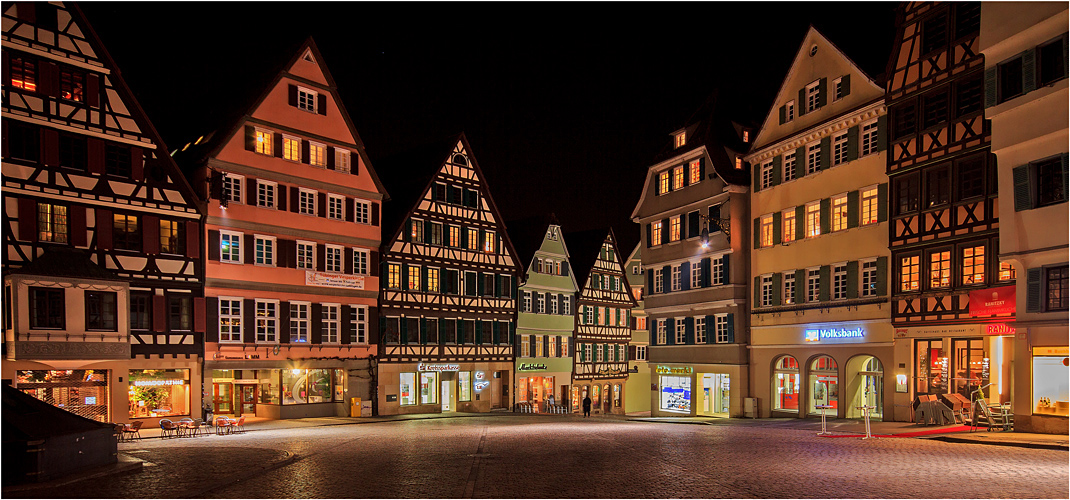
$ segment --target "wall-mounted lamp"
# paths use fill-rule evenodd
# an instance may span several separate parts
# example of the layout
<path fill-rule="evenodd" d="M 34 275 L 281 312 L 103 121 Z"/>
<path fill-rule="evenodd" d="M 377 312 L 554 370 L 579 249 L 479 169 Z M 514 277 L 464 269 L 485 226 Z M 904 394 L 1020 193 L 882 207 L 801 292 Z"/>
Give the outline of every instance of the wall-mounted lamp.
<path fill-rule="evenodd" d="M 698 215 L 706 224 L 701 233 L 701 245 L 704 250 L 709 247 L 709 225 L 714 225 L 728 237 L 730 237 L 730 219 L 726 218 L 713 218 L 699 213 Z"/>
<path fill-rule="evenodd" d="M 908 388 L 907 383 L 908 379 L 907 375 L 901 373 L 896 375 L 896 393 L 908 393 Z"/>

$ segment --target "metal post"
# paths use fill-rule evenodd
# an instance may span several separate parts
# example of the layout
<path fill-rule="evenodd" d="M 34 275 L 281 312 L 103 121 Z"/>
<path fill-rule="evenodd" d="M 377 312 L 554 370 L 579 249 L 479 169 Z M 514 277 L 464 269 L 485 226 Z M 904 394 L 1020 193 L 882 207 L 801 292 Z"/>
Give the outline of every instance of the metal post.
<path fill-rule="evenodd" d="M 817 405 L 814 407 L 821 410 L 821 431 L 816 435 L 827 435 L 832 433 L 827 431 L 826 418 L 826 410 L 833 407 L 830 405 Z"/>
<path fill-rule="evenodd" d="M 866 435 L 861 439 L 867 439 L 874 438 L 871 433 L 870 414 L 870 410 L 875 408 L 875 406 L 862 406 L 857 408 L 862 410 L 864 418 Z"/>

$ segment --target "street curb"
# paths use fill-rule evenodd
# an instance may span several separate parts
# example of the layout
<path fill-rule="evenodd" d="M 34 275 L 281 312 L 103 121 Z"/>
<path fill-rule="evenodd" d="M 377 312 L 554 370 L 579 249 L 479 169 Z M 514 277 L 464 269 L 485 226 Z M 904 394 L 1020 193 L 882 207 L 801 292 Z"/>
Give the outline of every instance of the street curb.
<path fill-rule="evenodd" d="M 935 436 L 937 437 L 924 438 L 920 438 L 951 443 L 959 443 L 1015 447 L 1037 449 L 1045 449 L 1059 451 L 1070 451 L 1070 447 L 1063 445 L 1038 443 L 997 441 L 987 441 L 959 438 L 951 436 Z"/>
<path fill-rule="evenodd" d="M 94 479 L 134 471 L 139 471 L 143 468 L 145 461 L 119 451 L 117 463 L 96 467 L 52 480 L 38 483 L 31 483 L 8 486 L 4 486 L 0 492 L 0 496 L 7 497 L 18 496 L 11 494 L 19 492 L 56 488 L 90 479 Z"/>

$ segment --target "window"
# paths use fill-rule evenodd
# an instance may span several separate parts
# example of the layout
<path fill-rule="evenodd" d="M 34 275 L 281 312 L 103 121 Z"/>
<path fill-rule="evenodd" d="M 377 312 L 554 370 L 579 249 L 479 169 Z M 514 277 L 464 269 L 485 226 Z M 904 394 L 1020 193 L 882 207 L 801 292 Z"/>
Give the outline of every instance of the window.
<path fill-rule="evenodd" d="M 686 144 L 686 132 L 680 132 L 674 135 L 674 148 L 678 148 Z"/>
<path fill-rule="evenodd" d="M 962 200 L 984 195 L 984 162 L 983 157 L 976 156 L 957 161 L 956 166 L 958 170 L 958 199 Z"/>
<path fill-rule="evenodd" d="M 795 271 L 787 271 L 783 273 L 783 296 L 782 303 L 785 305 L 791 305 L 795 303 L 795 289 L 796 285 L 795 280 Z"/>
<path fill-rule="evenodd" d="M 33 287 L 29 289 L 31 297 L 30 309 L 31 329 L 65 329 L 65 303 L 64 290 L 55 288 L 38 288 Z"/>
<path fill-rule="evenodd" d="M 792 180 L 796 178 L 796 152 L 790 152 L 783 155 L 783 165 L 784 171 L 783 180 L 786 181 Z"/>
<path fill-rule="evenodd" d="M 701 172 L 700 165 L 701 159 L 697 159 L 689 162 L 689 184 L 693 185 L 701 181 Z"/>
<path fill-rule="evenodd" d="M 430 242 L 432 245 L 441 246 L 443 242 L 443 225 L 440 223 L 432 223 L 431 225 Z"/>
<path fill-rule="evenodd" d="M 571 297 L 566 295 L 562 297 L 562 315 L 572 315 L 571 308 Z"/>
<path fill-rule="evenodd" d="M 922 97 L 923 106 L 922 113 L 922 130 L 928 129 L 946 122 L 948 118 L 948 96 L 945 90 L 941 90 L 933 94 Z"/>
<path fill-rule="evenodd" d="M 298 162 L 301 161 L 300 142 L 299 138 L 287 136 L 283 136 L 283 158 L 287 160 Z"/>
<path fill-rule="evenodd" d="M 115 249 L 141 251 L 142 247 L 142 234 L 138 216 L 133 215 L 113 214 L 113 244 Z"/>
<path fill-rule="evenodd" d="M 947 165 L 928 170 L 925 174 L 926 180 L 926 208 L 929 208 L 948 203 L 950 199 L 950 171 Z"/>
<path fill-rule="evenodd" d="M 861 297 L 871 297 L 877 295 L 877 264 L 875 260 L 870 260 L 861 262 L 862 269 L 861 276 Z"/>
<path fill-rule="evenodd" d="M 998 102 L 1001 103 L 1018 96 L 1023 93 L 1023 61 L 1020 56 L 1010 61 L 997 65 L 999 84 Z"/>
<path fill-rule="evenodd" d="M 669 172 L 666 170 L 659 173 L 658 177 L 658 181 L 657 190 L 658 194 L 664 194 L 669 192 Z"/>
<path fill-rule="evenodd" d="M 660 319 L 656 321 L 657 329 L 657 345 L 667 345 L 666 319 Z"/>
<path fill-rule="evenodd" d="M 311 142 L 309 144 L 309 164 L 318 167 L 326 167 L 326 146 L 322 144 Z"/>
<path fill-rule="evenodd" d="M 262 265 L 273 266 L 275 263 L 274 258 L 275 252 L 274 250 L 276 241 L 276 237 L 255 236 L 255 246 L 254 250 L 255 256 L 255 264 Z"/>
<path fill-rule="evenodd" d="M 981 284 L 985 282 L 985 247 L 981 245 L 962 248 L 962 285 L 977 284 Z"/>
<path fill-rule="evenodd" d="M 815 143 L 807 146 L 807 158 L 806 173 L 807 175 L 812 174 L 820 170 L 820 143 Z"/>
<path fill-rule="evenodd" d="M 1016 271 L 1012 264 L 1008 262 L 1003 262 L 1001 261 L 999 266 L 998 279 L 1000 281 L 1010 281 L 1016 279 Z"/>
<path fill-rule="evenodd" d="M 690 268 L 691 272 L 690 283 L 690 289 L 696 289 L 701 288 L 702 284 L 702 267 L 700 262 L 691 262 Z"/>
<path fill-rule="evenodd" d="M 807 101 L 806 106 L 806 112 L 814 112 L 820 105 L 819 99 L 820 89 L 819 82 L 815 81 L 806 87 L 806 97 Z"/>
<path fill-rule="evenodd" d="M 19 57 L 11 57 L 10 62 L 10 83 L 13 87 L 32 92 L 36 91 L 36 61 L 30 59 Z"/>
<path fill-rule="evenodd" d="M 117 331 L 117 294 L 113 292 L 85 291 L 85 326 L 87 330 L 113 331 Z"/>
<path fill-rule="evenodd" d="M 590 325 L 595 324 L 594 319 L 594 307 L 590 306 L 582 306 L 583 310 L 583 324 Z"/>
<path fill-rule="evenodd" d="M 242 263 L 242 233 L 238 233 L 220 230 L 220 262 L 226 262 L 240 264 Z"/>
<path fill-rule="evenodd" d="M 654 293 L 664 293 L 663 286 L 663 270 L 660 268 L 654 270 L 653 274 L 654 276 Z"/>
<path fill-rule="evenodd" d="M 715 285 L 725 283 L 724 274 L 725 270 L 724 265 L 724 255 L 712 257 L 710 261 L 710 284 Z"/>
<path fill-rule="evenodd" d="M 70 168 L 81 171 L 85 171 L 87 167 L 87 154 L 88 148 L 85 136 L 77 136 L 65 134 L 60 134 L 58 141 L 58 158 L 60 167 Z"/>
<path fill-rule="evenodd" d="M 393 289 L 401 289 L 401 268 L 400 264 L 392 263 L 387 264 L 387 287 Z"/>
<path fill-rule="evenodd" d="M 896 201 L 895 206 L 899 215 L 917 211 L 919 207 L 919 177 L 915 174 L 911 174 L 895 180 L 895 193 Z"/>
<path fill-rule="evenodd" d="M 549 301 L 550 310 L 550 314 L 554 314 L 554 315 L 558 314 L 558 306 L 560 295 L 554 294 Z"/>
<path fill-rule="evenodd" d="M 1035 168 L 1037 180 L 1037 199 L 1036 206 L 1041 207 L 1061 203 L 1067 201 L 1067 194 L 1064 189 L 1066 181 L 1063 177 L 1063 164 L 1059 157 L 1048 159 L 1031 165 Z"/>
<path fill-rule="evenodd" d="M 983 107 L 983 80 L 980 74 L 975 77 L 959 81 L 955 83 L 955 116 L 960 117 L 977 112 L 981 111 Z"/>
<path fill-rule="evenodd" d="M 761 216 L 760 221 L 760 243 L 761 247 L 771 247 L 773 244 L 773 216 L 770 214 Z"/>
<path fill-rule="evenodd" d="M 169 331 L 190 331 L 192 328 L 192 299 L 188 296 L 171 296 L 167 298 L 168 306 L 168 315 Z"/>
<path fill-rule="evenodd" d="M 259 129 L 255 129 L 255 138 L 254 151 L 259 154 L 273 156 L 274 154 L 273 140 L 274 134 L 270 131 Z"/>
<path fill-rule="evenodd" d="M 920 287 L 920 256 L 907 256 L 900 259 L 900 291 L 904 292 L 917 291 Z"/>
<path fill-rule="evenodd" d="M 486 231 L 484 235 L 483 250 L 486 253 L 495 253 L 495 236 L 496 236 L 494 231 Z"/>
<path fill-rule="evenodd" d="M 105 171 L 108 175 L 125 178 L 131 177 L 131 151 L 128 147 L 110 144 L 105 145 Z"/>
<path fill-rule="evenodd" d="M 680 345 L 686 343 L 686 333 L 685 318 L 675 318 L 675 344 Z"/>
<path fill-rule="evenodd" d="M 534 357 L 543 357 L 544 353 L 544 344 L 542 335 L 535 335 L 535 350 Z"/>
<path fill-rule="evenodd" d="M 695 344 L 707 344 L 707 339 L 705 317 L 701 316 L 694 317 Z"/>
<path fill-rule="evenodd" d="M 340 338 L 340 333 L 339 312 L 340 306 L 335 304 L 321 304 L 321 339 L 323 343 L 338 343 Z"/>
<path fill-rule="evenodd" d="M 981 2 L 963 2 L 961 3 L 956 3 L 954 7 L 955 11 L 955 38 L 956 40 L 977 32 L 980 28 Z"/>
<path fill-rule="evenodd" d="M 861 130 L 861 156 L 865 156 L 876 152 L 877 148 L 877 121 L 873 121 L 862 125 Z"/>
<path fill-rule="evenodd" d="M 84 101 L 84 84 L 85 76 L 83 72 L 67 68 L 60 68 L 60 96 L 65 99 L 81 102 Z"/>
<path fill-rule="evenodd" d="M 546 357 L 558 357 L 557 347 L 560 337 L 551 337 L 546 344 Z"/>
<path fill-rule="evenodd" d="M 847 160 L 847 153 L 848 135 L 846 132 L 832 138 L 833 145 L 833 155 L 832 162 L 833 166 L 839 165 L 845 163 Z"/>
<path fill-rule="evenodd" d="M 257 180 L 257 206 L 265 208 L 276 208 L 276 195 L 277 185 L 276 183 L 262 180 Z"/>
<path fill-rule="evenodd" d="M 223 198 L 229 202 L 242 203 L 244 177 L 239 175 L 229 173 L 225 173 L 223 177 Z"/>
<path fill-rule="evenodd" d="M 448 239 L 447 244 L 451 247 L 460 247 L 460 227 L 456 226 L 448 226 Z"/>
<path fill-rule="evenodd" d="M 647 361 L 647 346 L 636 346 L 636 353 L 634 361 Z"/>
<path fill-rule="evenodd" d="M 341 172 L 351 172 L 351 153 L 347 150 L 335 148 L 335 161 L 334 170 Z"/>
<path fill-rule="evenodd" d="M 467 248 L 474 251 L 479 249 L 479 232 L 477 228 L 466 228 L 467 234 Z"/>
<path fill-rule="evenodd" d="M 300 188 L 299 193 L 299 213 L 306 215 L 315 216 L 317 215 L 316 209 L 317 193 L 318 192 Z"/>
<path fill-rule="evenodd" d="M 951 253 L 949 249 L 945 251 L 938 251 L 930 253 L 930 279 L 929 288 L 945 288 L 951 286 Z"/>
<path fill-rule="evenodd" d="M 359 344 L 364 344 L 368 343 L 368 339 L 367 334 L 368 330 L 367 319 L 367 306 L 359 305 L 350 305 L 350 320 L 352 335 L 353 335 L 352 342 Z"/>
<path fill-rule="evenodd" d="M 130 316 L 129 321 L 131 330 L 149 330 L 152 323 L 152 294 L 144 292 L 131 292 L 130 297 Z"/>
<path fill-rule="evenodd" d="M 859 222 L 860 225 L 866 225 L 878 222 L 878 189 L 876 185 L 871 188 L 862 190 L 861 195 L 861 216 Z"/>
<path fill-rule="evenodd" d="M 315 243 L 298 241 L 296 245 L 297 247 L 297 254 L 296 269 L 306 269 L 310 270 L 315 268 Z"/>
<path fill-rule="evenodd" d="M 843 264 L 833 265 L 833 300 L 842 300 L 847 298 L 847 267 L 845 263 Z"/>
<path fill-rule="evenodd" d="M 684 170 L 682 166 L 678 166 L 673 169 L 673 184 L 672 189 L 677 190 L 682 188 L 684 184 Z"/>
<path fill-rule="evenodd" d="M 681 265 L 676 265 L 671 267 L 671 291 L 677 291 L 681 289 Z"/>
<path fill-rule="evenodd" d="M 732 340 L 729 335 L 729 331 L 728 314 L 718 314 L 714 316 L 715 322 L 715 343 L 727 343 Z"/>
<path fill-rule="evenodd" d="M 807 272 L 807 302 L 814 302 L 820 300 L 820 269 L 809 269 Z"/>
<path fill-rule="evenodd" d="M 650 238 L 653 245 L 657 245 L 661 244 L 662 238 L 662 230 L 663 230 L 661 221 L 656 221 L 651 224 L 651 231 Z"/>
<path fill-rule="evenodd" d="M 916 115 L 917 111 L 916 106 L 913 102 L 909 102 L 898 105 L 891 110 L 892 120 L 894 127 L 892 138 L 898 139 L 915 134 L 917 130 Z"/>
<path fill-rule="evenodd" d="M 841 231 L 847 229 L 848 209 L 847 203 L 848 199 L 848 195 L 844 194 L 832 198 L 831 203 L 831 217 L 832 231 Z"/>
<path fill-rule="evenodd" d="M 297 87 L 297 107 L 300 109 L 315 113 L 317 104 L 317 92 L 311 90 L 303 87 Z"/>
<path fill-rule="evenodd" d="M 44 203 L 37 203 L 37 224 L 38 240 L 44 242 L 63 243 L 67 243 L 68 239 L 68 230 L 67 207 L 59 205 Z M 137 221 L 136 217 L 131 216 L 136 230 Z"/>
<path fill-rule="evenodd" d="M 832 85 L 833 90 L 832 95 L 832 100 L 835 101 L 843 98 L 845 94 L 844 93 L 843 77 L 840 77 L 833 80 Z"/>
<path fill-rule="evenodd" d="M 536 302 L 537 306 L 536 312 L 543 315 L 546 311 L 545 302 L 545 294 L 541 293 L 536 293 L 537 298 Z"/>
<path fill-rule="evenodd" d="M 773 305 L 773 279 L 771 275 L 765 275 L 760 277 L 760 297 L 761 301 L 760 305 L 763 307 L 768 307 Z"/>
<path fill-rule="evenodd" d="M 1067 267 L 1054 267 L 1046 269 L 1047 297 L 1046 303 L 1048 311 L 1057 310 L 1064 310 L 1068 309 L 1068 299 L 1067 292 L 1070 279 L 1070 272 Z"/>
<path fill-rule="evenodd" d="M 408 272 L 407 277 L 407 286 L 408 290 L 418 291 L 422 288 L 420 284 L 421 280 L 420 279 L 421 266 L 409 265 L 407 270 Z"/>
<path fill-rule="evenodd" d="M 532 298 L 531 296 L 532 292 L 526 291 L 523 294 L 523 305 L 522 312 L 533 312 L 532 305 Z"/>
<path fill-rule="evenodd" d="M 290 343 L 305 343 L 309 342 L 309 316 L 310 304 L 306 302 L 290 302 L 290 318 L 289 322 L 290 328 Z"/>
<path fill-rule="evenodd" d="M 325 270 L 328 272 L 343 272 L 343 259 L 342 261 L 343 249 L 341 246 L 329 245 L 325 245 Z"/>
<path fill-rule="evenodd" d="M 947 41 L 947 16 L 943 14 L 930 18 L 922 23 L 922 55 L 927 54 L 935 50 L 945 48 Z"/>
<path fill-rule="evenodd" d="M 354 201 L 354 222 L 361 224 L 370 224 L 370 202 L 358 199 Z"/>
<path fill-rule="evenodd" d="M 1067 73 L 1065 54 L 1066 39 L 1062 37 L 1037 48 L 1036 60 L 1038 65 L 1037 74 L 1037 87 L 1041 87 L 1049 85 L 1065 77 Z"/>
<path fill-rule="evenodd" d="M 584 344 L 584 355 L 583 359 L 587 362 L 592 362 L 592 344 Z"/>
<path fill-rule="evenodd" d="M 676 216 L 670 218 L 670 226 L 669 241 L 674 242 L 679 241 L 681 237 L 682 216 Z"/>
<path fill-rule="evenodd" d="M 344 220 L 344 207 L 345 199 L 343 196 L 328 194 L 328 209 L 327 218 L 335 220 Z"/>
<path fill-rule="evenodd" d="M 740 170 L 743 168 L 743 164 L 742 157 L 736 155 L 735 160 L 735 168 L 736 170 Z"/>
<path fill-rule="evenodd" d="M 5 124 L 4 128 L 8 134 L 7 150 L 6 154 L 13 159 L 36 161 L 40 158 L 41 152 L 40 142 L 41 134 L 39 128 L 22 124 L 18 122 L 10 122 L 9 124 Z"/>
<path fill-rule="evenodd" d="M 520 343 L 521 351 L 520 357 L 532 357 L 531 348 L 530 335 L 521 335 Z"/>
<path fill-rule="evenodd" d="M 240 343 L 242 340 L 242 298 L 232 298 L 220 297 L 218 302 L 219 308 L 219 341 L 222 343 Z"/>
<path fill-rule="evenodd" d="M 353 248 L 353 273 L 359 275 L 368 275 L 369 250 Z"/>
<path fill-rule="evenodd" d="M 820 219 L 820 202 L 813 202 L 806 205 L 805 209 L 806 217 L 806 238 L 815 237 L 821 234 Z"/>
<path fill-rule="evenodd" d="M 792 121 L 795 116 L 795 100 L 790 100 L 785 105 L 785 121 Z"/>

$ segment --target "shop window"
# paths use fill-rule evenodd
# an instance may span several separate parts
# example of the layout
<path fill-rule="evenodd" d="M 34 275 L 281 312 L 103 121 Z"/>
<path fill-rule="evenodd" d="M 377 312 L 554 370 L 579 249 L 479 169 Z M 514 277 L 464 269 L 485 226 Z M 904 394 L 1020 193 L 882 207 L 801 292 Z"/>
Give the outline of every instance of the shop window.
<path fill-rule="evenodd" d="M 280 404 L 281 398 L 280 393 L 281 389 L 280 380 L 282 370 L 276 369 L 271 370 L 257 370 L 259 386 L 259 404 L 272 404 L 276 405 Z"/>
<path fill-rule="evenodd" d="M 811 361 L 809 379 L 810 395 L 809 414 L 816 414 L 837 415 L 839 394 L 838 373 L 838 366 L 834 359 L 826 355 L 822 355 Z"/>
<path fill-rule="evenodd" d="M 307 403 L 318 403 L 329 402 L 333 399 L 332 382 L 331 384 L 332 374 L 332 369 L 307 369 L 308 377 L 308 381 L 307 386 L 308 394 Z"/>
<path fill-rule="evenodd" d="M 18 389 L 40 400 L 86 418 L 101 422 L 108 421 L 109 391 L 108 383 L 110 370 L 20 370 L 16 372 Z"/>
<path fill-rule="evenodd" d="M 800 379 L 798 362 L 794 357 L 785 355 L 779 358 L 774 365 L 773 388 L 773 410 L 797 412 L 799 407 L 798 397 L 800 390 Z"/>
<path fill-rule="evenodd" d="M 190 369 L 178 369 L 176 370 L 130 370 L 128 378 L 129 382 L 129 418 L 159 417 L 189 415 L 191 406 Z"/>
<path fill-rule="evenodd" d="M 691 377 L 672 376 L 664 375 L 659 378 L 660 386 L 660 409 L 666 411 L 685 413 L 690 413 L 691 409 Z"/>
<path fill-rule="evenodd" d="M 1065 354 L 1066 348 L 1062 347 L 1063 355 L 1055 356 L 1042 356 L 1034 355 L 1032 359 L 1033 371 L 1032 375 L 1033 397 L 1033 414 L 1043 416 L 1056 416 L 1067 417 L 1070 404 L 1070 379 L 1068 375 L 1068 358 Z"/>
<path fill-rule="evenodd" d="M 621 385 L 616 383 L 613 387 L 613 406 L 618 408 L 622 406 L 621 393 Z"/>
<path fill-rule="evenodd" d="M 953 353 L 951 379 L 951 392 L 956 392 L 969 399 L 978 388 L 989 384 L 989 372 L 985 368 L 985 363 L 988 362 L 988 357 L 984 349 L 984 341 L 980 339 L 954 339 L 952 349 Z"/>
<path fill-rule="evenodd" d="M 467 402 L 472 401 L 472 376 L 470 371 L 458 372 L 458 402 Z"/>
<path fill-rule="evenodd" d="M 420 378 L 420 404 L 433 404 L 438 402 L 438 390 L 439 392 L 438 376 L 438 372 L 422 372 L 419 374 Z"/>
<path fill-rule="evenodd" d="M 916 383 L 915 394 L 942 394 L 946 392 L 946 375 L 948 371 L 948 360 L 945 355 L 941 339 L 934 340 L 916 340 L 915 345 L 915 372 L 914 376 Z"/>
<path fill-rule="evenodd" d="M 287 369 L 282 371 L 282 402 L 284 405 L 303 404 L 308 402 L 308 389 L 307 385 L 308 381 L 308 370 L 302 369 Z"/>

